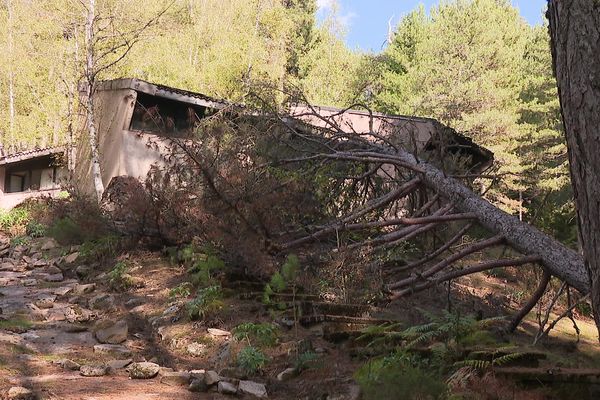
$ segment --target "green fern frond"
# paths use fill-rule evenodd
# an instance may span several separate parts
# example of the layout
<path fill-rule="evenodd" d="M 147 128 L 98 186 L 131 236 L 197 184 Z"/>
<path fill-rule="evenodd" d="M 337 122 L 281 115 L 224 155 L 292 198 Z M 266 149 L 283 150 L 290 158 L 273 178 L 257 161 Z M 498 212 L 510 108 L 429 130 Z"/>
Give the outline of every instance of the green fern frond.
<path fill-rule="evenodd" d="M 519 359 L 524 357 L 527 356 L 527 353 L 512 353 L 493 359 L 492 364 L 492 365 L 497 366 L 502 366 Z"/>

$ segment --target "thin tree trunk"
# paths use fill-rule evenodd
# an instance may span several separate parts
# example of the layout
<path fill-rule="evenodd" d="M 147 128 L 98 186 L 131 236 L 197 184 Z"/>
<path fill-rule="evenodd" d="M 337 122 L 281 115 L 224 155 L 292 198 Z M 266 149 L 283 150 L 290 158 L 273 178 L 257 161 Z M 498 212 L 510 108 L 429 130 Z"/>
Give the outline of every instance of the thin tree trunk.
<path fill-rule="evenodd" d="M 86 24 L 86 42 L 87 46 L 86 57 L 86 70 L 87 96 L 86 103 L 87 123 L 89 142 L 91 153 L 91 167 L 94 186 L 98 202 L 100 202 L 104 191 L 104 187 L 101 174 L 101 167 L 99 158 L 98 143 L 98 139 L 96 127 L 94 103 L 95 81 L 94 39 L 95 0 L 89 0 Z"/>
<path fill-rule="evenodd" d="M 591 298 L 596 325 L 600 331 L 600 0 L 553 0 L 549 2 L 548 14 L 554 70 L 556 76 L 569 157 L 571 178 L 577 211 L 580 241 L 582 245 L 586 268 L 591 284 Z"/>
<path fill-rule="evenodd" d="M 14 78 L 14 38 L 13 34 L 14 26 L 14 22 L 12 0 L 7 0 L 6 2 L 8 14 L 8 53 L 9 60 L 8 83 L 9 116 L 9 129 L 7 141 L 8 144 L 9 154 L 15 145 L 14 141 L 15 137 L 14 133 L 15 129 L 15 101 Z"/>

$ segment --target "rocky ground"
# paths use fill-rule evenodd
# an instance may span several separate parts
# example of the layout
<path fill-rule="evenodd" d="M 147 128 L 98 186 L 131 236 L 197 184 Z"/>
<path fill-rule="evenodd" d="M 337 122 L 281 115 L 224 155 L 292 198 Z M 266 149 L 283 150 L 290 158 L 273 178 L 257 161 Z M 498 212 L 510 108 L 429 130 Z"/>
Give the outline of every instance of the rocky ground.
<path fill-rule="evenodd" d="M 229 365 L 228 358 L 236 344 L 229 331 L 181 321 L 181 304 L 169 301 L 164 284 L 169 279 L 176 281 L 183 271 L 163 266 L 153 269 L 152 262 L 158 259 L 152 256 L 139 269 L 137 277 L 131 277 L 134 288 L 126 293 L 111 290 L 105 285 L 107 277 L 98 264 L 83 263 L 76 247 L 61 247 L 53 239 L 41 238 L 24 245 L 10 246 L 7 238 L 0 238 L 0 395 L 7 399 L 204 399 L 219 399 L 234 396 L 245 398 L 303 398 L 348 399 L 357 398 L 357 387 L 351 383 L 352 370 L 347 367 L 327 369 L 323 387 L 311 383 L 311 372 L 299 380 L 286 359 L 292 345 L 284 343 L 270 355 L 274 361 L 266 373 L 252 380 Z M 248 311 L 234 305 L 219 324 L 226 329 L 234 323 L 235 317 Z M 336 352 L 324 342 L 317 352 L 330 353 L 327 357 L 335 362 Z M 292 377 L 296 378 L 292 386 L 284 381 Z"/>

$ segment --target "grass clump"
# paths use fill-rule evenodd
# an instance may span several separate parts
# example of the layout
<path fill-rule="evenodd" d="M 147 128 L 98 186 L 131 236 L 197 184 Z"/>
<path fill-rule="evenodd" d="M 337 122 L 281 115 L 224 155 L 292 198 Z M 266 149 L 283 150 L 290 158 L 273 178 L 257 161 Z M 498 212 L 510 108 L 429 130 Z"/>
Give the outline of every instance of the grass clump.
<path fill-rule="evenodd" d="M 355 374 L 355 378 L 361 388 L 364 400 L 387 399 L 404 399 L 408 400 L 429 399 L 447 399 L 447 387 L 442 379 L 427 372 L 420 368 L 418 359 L 401 352 L 395 352 L 388 356 L 372 360 L 363 365 Z"/>
<path fill-rule="evenodd" d="M 268 347 L 272 347 L 277 343 L 278 335 L 277 327 L 273 324 L 267 323 L 242 323 L 233 329 L 233 337 L 239 341 L 247 340 L 249 344 L 256 343 L 261 346 Z"/>
<path fill-rule="evenodd" d="M 0 329 L 11 331 L 24 331 L 29 329 L 33 327 L 32 322 L 22 317 L 16 317 L 6 320 L 0 320 Z"/>
<path fill-rule="evenodd" d="M 266 355 L 259 349 L 255 347 L 251 346 L 247 346 L 240 351 L 237 356 L 237 363 L 240 368 L 245 372 L 250 375 L 255 374 L 263 369 L 267 363 L 268 359 Z"/>

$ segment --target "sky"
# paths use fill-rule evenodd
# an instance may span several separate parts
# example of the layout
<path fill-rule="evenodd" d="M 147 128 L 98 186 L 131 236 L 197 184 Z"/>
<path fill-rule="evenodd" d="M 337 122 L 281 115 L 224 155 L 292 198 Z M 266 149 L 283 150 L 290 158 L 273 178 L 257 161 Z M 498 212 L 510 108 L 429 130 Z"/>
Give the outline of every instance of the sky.
<path fill-rule="evenodd" d="M 392 26 L 396 26 L 400 18 L 415 8 L 420 4 L 424 4 L 427 10 L 433 5 L 439 3 L 439 0 L 317 0 L 320 18 L 326 14 L 336 1 L 339 7 L 338 14 L 339 21 L 346 27 L 346 42 L 350 48 L 376 52 L 382 50 L 388 32 L 388 21 L 392 20 Z M 526 21 L 533 25 L 542 23 L 543 11 L 547 0 L 512 0 L 513 5 L 517 7 Z"/>

